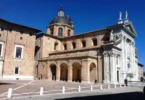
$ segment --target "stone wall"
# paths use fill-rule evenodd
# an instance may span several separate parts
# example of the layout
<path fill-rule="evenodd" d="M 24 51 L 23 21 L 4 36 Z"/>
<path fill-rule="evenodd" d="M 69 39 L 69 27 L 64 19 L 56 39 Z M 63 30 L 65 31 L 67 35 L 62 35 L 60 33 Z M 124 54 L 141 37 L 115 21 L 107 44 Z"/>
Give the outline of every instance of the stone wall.
<path fill-rule="evenodd" d="M 4 30 L 0 30 L 1 38 L 0 36 L 0 41 L 4 42 L 4 46 L 3 50 L 4 56 L 3 72 L 3 78 L 6 79 L 17 79 L 15 78 L 24 79 L 33 79 L 34 71 L 34 60 L 35 42 L 35 38 L 36 38 L 35 34 L 36 34 L 34 30 L 26 28 L 22 28 L 22 27 L 4 23 L 3 24 L 1 21 L 0 26 L 4 28 Z M 15 45 L 19 45 L 23 46 L 23 58 L 21 59 L 16 59 L 15 56 Z M 17 75 L 14 74 L 15 67 L 19 67 L 19 74 Z"/>

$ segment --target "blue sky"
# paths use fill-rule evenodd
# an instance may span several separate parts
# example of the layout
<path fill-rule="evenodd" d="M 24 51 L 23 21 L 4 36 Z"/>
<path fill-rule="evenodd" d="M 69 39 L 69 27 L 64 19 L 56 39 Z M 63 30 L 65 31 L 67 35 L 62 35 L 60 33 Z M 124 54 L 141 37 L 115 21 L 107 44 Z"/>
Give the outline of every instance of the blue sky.
<path fill-rule="evenodd" d="M 139 62 L 145 65 L 145 36 L 145 0 L 0 0 L 0 17 L 13 22 L 29 26 L 43 30 L 45 33 L 46 29 L 46 28 L 53 17 L 57 16 L 58 10 L 60 7 L 60 5 L 62 5 L 65 13 L 65 15 L 69 15 L 72 19 L 75 24 L 75 34 L 77 34 L 93 30 L 95 30 L 106 27 L 107 26 L 112 25 L 117 23 L 118 19 L 119 12 L 122 11 L 123 15 L 123 19 L 125 16 L 125 11 L 128 11 L 129 17 L 129 21 L 130 19 L 133 23 L 138 35 L 136 39 L 136 45 L 139 55 Z"/>

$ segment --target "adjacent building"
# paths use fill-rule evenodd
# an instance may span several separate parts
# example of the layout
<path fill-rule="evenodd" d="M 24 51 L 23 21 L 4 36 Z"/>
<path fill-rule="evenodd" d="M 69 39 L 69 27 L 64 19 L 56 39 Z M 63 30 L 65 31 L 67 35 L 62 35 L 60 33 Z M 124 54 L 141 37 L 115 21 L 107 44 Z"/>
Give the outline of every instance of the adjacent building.
<path fill-rule="evenodd" d="M 143 65 L 139 63 L 138 64 L 138 78 L 140 81 L 142 77 L 143 78 L 144 77 L 143 73 L 144 73 L 143 69 Z"/>
<path fill-rule="evenodd" d="M 0 19 L 0 79 L 16 80 L 21 79 L 25 80 L 34 79 L 35 60 L 34 57 L 36 34 L 38 32 L 40 32 L 40 30 L 25 26 L 10 22 L 6 21 L 7 20 Z"/>

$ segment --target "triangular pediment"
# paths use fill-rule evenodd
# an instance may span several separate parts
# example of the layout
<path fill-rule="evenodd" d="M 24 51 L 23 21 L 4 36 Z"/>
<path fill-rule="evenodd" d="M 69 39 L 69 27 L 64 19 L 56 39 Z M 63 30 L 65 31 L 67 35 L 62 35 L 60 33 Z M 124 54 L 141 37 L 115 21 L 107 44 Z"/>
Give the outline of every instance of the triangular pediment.
<path fill-rule="evenodd" d="M 136 31 L 132 23 L 133 22 L 127 22 L 123 24 L 125 25 L 124 26 L 126 29 L 127 30 L 133 35 L 136 37 L 137 35 Z"/>

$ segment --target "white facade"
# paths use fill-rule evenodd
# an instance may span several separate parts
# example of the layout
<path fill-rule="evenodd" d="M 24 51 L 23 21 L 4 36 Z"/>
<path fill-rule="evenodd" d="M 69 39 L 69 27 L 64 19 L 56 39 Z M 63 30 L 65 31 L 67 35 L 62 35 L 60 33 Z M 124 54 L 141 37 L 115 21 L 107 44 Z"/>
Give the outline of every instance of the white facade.
<path fill-rule="evenodd" d="M 134 38 L 136 37 L 136 33 L 134 28 L 131 22 L 127 21 L 129 20 L 127 19 L 123 22 L 125 23 L 118 23 L 118 26 L 114 28 L 115 27 L 111 28 L 112 30 L 110 34 L 110 41 L 113 41 L 109 43 L 104 45 L 104 79 L 104 83 L 116 84 L 119 83 L 124 83 L 124 79 L 127 79 L 129 81 L 138 81 L 138 58 L 136 56 L 136 51 Z M 109 46 L 112 48 L 110 49 L 106 49 L 105 46 Z M 119 64 L 118 61 L 116 63 L 116 59 L 120 60 L 119 61 Z M 120 17 L 119 21 L 122 19 Z"/>

